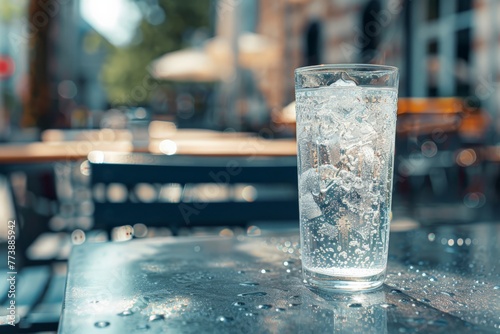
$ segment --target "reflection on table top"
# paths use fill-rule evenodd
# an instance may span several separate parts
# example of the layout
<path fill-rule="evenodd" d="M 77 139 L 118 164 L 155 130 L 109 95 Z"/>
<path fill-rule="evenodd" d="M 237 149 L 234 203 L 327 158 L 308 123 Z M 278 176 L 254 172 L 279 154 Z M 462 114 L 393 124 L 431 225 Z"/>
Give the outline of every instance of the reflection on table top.
<path fill-rule="evenodd" d="M 95 150 L 125 152 L 130 152 L 134 149 L 132 143 L 128 141 L 105 142 L 75 141 L 73 142 L 56 142 L 52 143 L 36 142 L 25 144 L 16 144 L 0 145 L 0 164 L 34 163 L 60 161 L 67 160 L 84 160 L 90 152 Z"/>
<path fill-rule="evenodd" d="M 57 142 L 37 142 L 26 144 L 16 144 L 0 145 L 0 164 L 33 163 L 72 160 L 84 160 L 91 151 L 136 152 L 149 152 L 155 154 L 209 156 L 296 156 L 296 143 L 294 139 L 278 140 L 269 140 L 252 137 L 209 138 L 201 139 L 180 137 L 169 139 L 154 139 L 142 142 L 120 141 L 79 141 Z"/>
<path fill-rule="evenodd" d="M 266 139 L 259 137 L 255 133 L 235 132 L 225 132 L 201 129 L 176 129 L 174 125 L 168 122 L 152 121 L 148 129 L 134 133 L 129 130 L 114 130 L 110 129 L 90 130 L 47 130 L 42 133 L 42 142 L 37 142 L 18 144 L 6 144 L 0 145 L 0 164 L 34 163 L 60 161 L 85 160 L 90 151 L 137 152 L 170 155 L 216 156 L 297 156 L 297 145 L 294 138 L 280 139 Z M 447 164 L 453 164 L 455 158 L 465 152 L 465 157 L 473 156 L 477 157 L 477 161 L 500 162 L 500 148 L 495 146 L 469 148 L 452 151 L 442 151 L 428 159 L 420 159 L 422 163 L 432 164 L 439 160 L 439 155 L 443 155 L 442 161 Z M 444 115 L 454 114 L 454 99 L 444 100 L 446 103 L 442 106 Z M 273 135 L 270 129 L 269 133 L 263 132 L 264 134 Z M 401 120 L 401 126 L 405 122 Z M 470 121 L 471 117 L 466 118 Z"/>
<path fill-rule="evenodd" d="M 239 138 L 236 137 L 232 138 L 191 139 L 184 138 L 184 139 L 151 140 L 149 144 L 149 150 L 151 153 L 173 155 L 171 154 L 188 155 L 217 156 L 296 156 L 297 152 L 296 141 L 292 139 L 268 140 L 255 137 L 243 137 Z"/>
<path fill-rule="evenodd" d="M 319 333 L 336 331 L 342 333 L 379 333 L 418 332 L 433 333 L 496 332 L 500 326 L 500 261 L 498 257 L 500 225 L 490 224 L 422 228 L 410 231 L 392 233 L 387 282 L 382 289 L 369 293 L 341 294 L 313 293 L 301 284 L 297 231 L 251 238 L 179 238 L 139 240 L 123 243 L 87 244 L 74 249 L 71 259 L 60 333 L 121 333 L 138 331 L 195 333 L 204 332 L 285 333 L 296 332 Z"/>

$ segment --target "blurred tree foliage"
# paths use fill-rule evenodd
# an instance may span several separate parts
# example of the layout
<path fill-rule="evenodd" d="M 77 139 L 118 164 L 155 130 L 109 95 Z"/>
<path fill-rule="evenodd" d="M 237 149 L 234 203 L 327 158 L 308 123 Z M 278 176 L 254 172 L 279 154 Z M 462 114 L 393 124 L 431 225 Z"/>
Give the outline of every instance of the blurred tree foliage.
<path fill-rule="evenodd" d="M 141 10 L 143 18 L 136 32 L 134 39 L 130 45 L 123 47 L 116 47 L 112 45 L 102 70 L 102 77 L 111 105 L 139 105 L 147 103 L 152 93 L 150 83 L 151 79 L 148 70 L 150 63 L 155 59 L 167 53 L 186 47 L 186 34 L 199 28 L 209 28 L 211 1 L 207 0 L 196 1 L 186 0 L 158 0 L 158 4 L 164 11 L 164 20 L 152 20 L 150 16 L 155 14 L 150 5 L 151 1 L 145 0 L 135 0 Z"/>
<path fill-rule="evenodd" d="M 21 18 L 24 13 L 26 7 L 27 1 L 11 0 L 0 0 L 0 21 L 9 22 L 17 18 Z"/>

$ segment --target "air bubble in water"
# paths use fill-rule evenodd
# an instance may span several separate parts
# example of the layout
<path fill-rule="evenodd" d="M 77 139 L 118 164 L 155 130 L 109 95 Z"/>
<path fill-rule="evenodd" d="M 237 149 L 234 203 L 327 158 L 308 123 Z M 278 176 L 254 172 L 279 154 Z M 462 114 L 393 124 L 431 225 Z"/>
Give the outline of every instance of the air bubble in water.
<path fill-rule="evenodd" d="M 110 322 L 106 321 L 97 321 L 99 322 L 95 322 L 94 326 L 98 328 L 105 328 L 109 326 L 110 326 Z"/>
<path fill-rule="evenodd" d="M 134 314 L 134 312 L 132 310 L 128 309 L 126 310 L 125 310 L 117 314 L 117 315 L 122 316 L 129 316 Z"/>
<path fill-rule="evenodd" d="M 162 314 L 154 314 L 149 317 L 149 321 L 151 322 L 155 321 L 164 320 L 165 318 L 166 317 Z"/>

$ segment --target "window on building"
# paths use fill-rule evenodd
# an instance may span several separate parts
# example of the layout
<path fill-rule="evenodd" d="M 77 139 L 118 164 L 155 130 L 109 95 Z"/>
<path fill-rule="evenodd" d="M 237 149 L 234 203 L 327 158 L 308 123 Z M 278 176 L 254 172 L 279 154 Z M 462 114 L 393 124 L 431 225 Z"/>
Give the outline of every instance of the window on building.
<path fill-rule="evenodd" d="M 471 43 L 471 29 L 470 27 L 462 29 L 455 32 L 456 47 L 455 54 L 456 63 L 455 65 L 456 71 L 455 69 L 456 81 L 455 90 L 457 95 L 462 96 L 469 94 L 470 90 L 470 84 L 469 80 L 468 69 L 471 65 L 470 63 Z"/>
<path fill-rule="evenodd" d="M 468 11 L 472 9 L 472 1 L 470 0 L 458 0 L 457 7 L 456 9 L 457 13 Z"/>
<path fill-rule="evenodd" d="M 473 24 L 472 0 L 427 0 L 425 1 L 412 1 L 408 4 L 412 20 L 410 29 L 411 53 L 410 75 L 411 81 L 409 94 L 413 96 L 466 96 L 470 94 L 471 43 Z"/>
<path fill-rule="evenodd" d="M 427 0 L 427 16 L 426 14 L 427 21 L 431 21 L 435 20 L 439 18 L 440 10 L 440 0 Z M 451 1 L 450 0 L 446 0 L 449 1 Z"/>
<path fill-rule="evenodd" d="M 428 70 L 427 83 L 427 96 L 434 97 L 438 96 L 438 65 L 439 67 L 438 60 L 438 43 L 437 39 L 433 39 L 428 42 L 427 47 L 427 66 Z"/>
<path fill-rule="evenodd" d="M 306 53 L 304 58 L 307 66 L 312 65 L 316 65 L 320 63 L 321 46 L 320 45 L 320 23 L 314 20 L 308 27 L 306 31 L 305 38 L 306 46 L 305 53 Z"/>
<path fill-rule="evenodd" d="M 377 15 L 381 10 L 381 5 L 379 0 L 371 0 L 366 6 L 363 11 L 362 22 L 362 30 L 364 35 L 364 39 L 368 42 L 363 45 L 360 62 L 363 63 L 370 63 L 376 58 L 377 54 L 377 50 L 380 43 L 380 34 L 375 34 L 373 30 L 373 23 L 377 21 Z"/>

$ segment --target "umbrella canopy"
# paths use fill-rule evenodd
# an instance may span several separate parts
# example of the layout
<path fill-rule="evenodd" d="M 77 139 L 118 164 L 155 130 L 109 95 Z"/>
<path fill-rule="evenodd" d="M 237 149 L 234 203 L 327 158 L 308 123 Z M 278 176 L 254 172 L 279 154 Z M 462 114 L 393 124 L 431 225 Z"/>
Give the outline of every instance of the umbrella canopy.
<path fill-rule="evenodd" d="M 242 67 L 252 69 L 260 69 L 269 67 L 279 61 L 280 57 L 280 51 L 277 44 L 267 37 L 263 35 L 254 33 L 243 33 L 238 38 L 238 62 Z M 207 53 L 218 63 L 228 64 L 232 63 L 233 56 L 229 40 L 222 37 L 216 37 L 208 41 L 205 46 Z"/>
<path fill-rule="evenodd" d="M 216 62 L 211 57 L 201 50 L 191 49 L 185 49 L 168 53 L 156 60 L 152 64 L 152 74 L 155 78 L 160 79 L 179 81 L 210 82 L 222 80 L 221 70 Z"/>
<path fill-rule="evenodd" d="M 217 37 L 207 41 L 204 51 L 190 48 L 168 53 L 154 61 L 152 64 L 152 74 L 155 78 L 167 80 L 182 81 L 207 82 L 220 81 L 230 77 L 233 73 L 232 63 L 233 55 L 229 41 L 221 37 Z M 272 65 L 279 61 L 279 51 L 278 46 L 265 36 L 252 33 L 245 33 L 238 37 L 238 60 L 240 65 L 245 68 L 254 69 L 262 69 Z"/>

